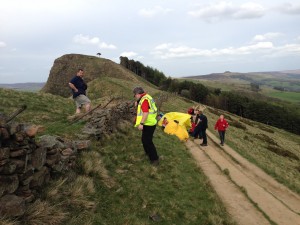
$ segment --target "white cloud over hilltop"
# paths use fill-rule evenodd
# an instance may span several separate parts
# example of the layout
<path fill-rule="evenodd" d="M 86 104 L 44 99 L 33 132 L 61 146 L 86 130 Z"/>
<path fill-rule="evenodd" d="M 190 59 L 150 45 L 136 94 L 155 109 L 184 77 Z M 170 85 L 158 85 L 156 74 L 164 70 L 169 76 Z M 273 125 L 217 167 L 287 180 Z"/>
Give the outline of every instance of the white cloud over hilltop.
<path fill-rule="evenodd" d="M 1 0 L 0 15 L 0 79 L 0 83 L 29 82 L 45 82 L 55 59 L 65 54 L 75 53 L 95 56 L 101 51 L 101 57 L 109 59 L 119 63 L 119 56 L 125 56 L 157 69 L 169 76 L 175 77 L 193 74 L 204 74 L 223 71 L 235 71 L 242 72 L 286 70 L 299 69 L 300 53 L 300 0 L 213 0 L 209 1 L 199 0 L 133 0 L 129 1 L 119 0 L 45 0 L 41 1 L 33 0 Z"/>
<path fill-rule="evenodd" d="M 231 2 L 223 1 L 220 2 L 216 3 L 212 3 L 204 5 L 199 5 L 196 7 L 197 9 L 192 10 L 188 12 L 189 15 L 193 17 L 203 19 L 210 22 L 223 20 L 226 19 L 248 19 L 259 18 L 265 15 L 265 8 L 261 5 L 257 3 L 249 2 L 241 4 L 235 4 Z"/>
<path fill-rule="evenodd" d="M 255 38 L 254 36 L 253 41 L 257 42 L 262 41 L 274 39 L 283 35 L 284 34 L 280 33 L 274 32 L 275 33 L 269 32 L 271 33 L 268 33 L 260 35 L 255 35 Z"/>
<path fill-rule="evenodd" d="M 261 57 L 270 55 L 279 57 L 283 55 L 296 54 L 300 59 L 300 44 L 295 43 L 291 44 L 288 44 L 280 46 L 276 46 L 270 41 L 261 41 L 256 43 L 237 47 L 216 48 L 208 49 L 201 49 L 182 45 L 170 44 L 172 43 L 158 45 L 152 52 L 153 55 L 159 58 L 163 59 L 180 58 L 203 57 L 216 57 L 229 56 L 238 57 L 242 55 L 260 55 Z M 261 40 L 265 40 L 265 38 L 261 38 Z"/>
<path fill-rule="evenodd" d="M 78 34 L 73 37 L 73 42 L 78 44 L 85 45 L 95 45 L 99 47 L 101 49 L 115 49 L 118 48 L 114 45 L 105 43 L 106 42 L 101 42 L 99 38 L 97 37 L 90 37 L 87 35 Z"/>

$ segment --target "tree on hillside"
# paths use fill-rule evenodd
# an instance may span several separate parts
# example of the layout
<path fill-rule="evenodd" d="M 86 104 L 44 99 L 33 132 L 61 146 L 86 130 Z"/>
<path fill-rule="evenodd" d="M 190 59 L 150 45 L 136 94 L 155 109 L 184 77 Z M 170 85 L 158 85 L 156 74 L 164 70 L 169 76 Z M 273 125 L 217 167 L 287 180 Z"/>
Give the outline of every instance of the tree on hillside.
<path fill-rule="evenodd" d="M 159 86 L 166 80 L 166 76 L 161 72 L 156 69 L 153 68 L 148 66 L 146 67 L 140 62 L 138 61 L 130 60 L 126 57 L 120 56 L 120 65 L 121 65 L 128 69 L 139 76 L 143 77 L 143 78 L 152 83 L 158 86 Z"/>
<path fill-rule="evenodd" d="M 209 90 L 204 85 L 197 83 L 198 84 L 192 83 L 189 88 L 191 99 L 197 102 L 204 103 L 206 99 L 206 98 L 209 94 Z"/>
<path fill-rule="evenodd" d="M 218 96 L 221 94 L 221 89 L 220 88 L 216 88 L 215 90 L 214 88 L 214 94 Z"/>
<path fill-rule="evenodd" d="M 101 55 L 102 54 L 98 52 L 97 55 L 98 56 L 100 57 Z"/>
<path fill-rule="evenodd" d="M 169 90 L 169 88 L 172 82 L 172 78 L 170 77 L 169 76 L 166 80 L 162 81 L 160 88 L 162 90 L 167 90 L 165 91 Z"/>
<path fill-rule="evenodd" d="M 128 69 L 129 67 L 129 61 L 127 57 L 123 57 L 121 56 L 119 57 L 120 61 L 120 65 L 121 65 L 126 68 Z"/>
<path fill-rule="evenodd" d="M 251 82 L 250 85 L 251 90 L 255 92 L 257 92 L 261 89 L 260 88 L 258 83 Z"/>

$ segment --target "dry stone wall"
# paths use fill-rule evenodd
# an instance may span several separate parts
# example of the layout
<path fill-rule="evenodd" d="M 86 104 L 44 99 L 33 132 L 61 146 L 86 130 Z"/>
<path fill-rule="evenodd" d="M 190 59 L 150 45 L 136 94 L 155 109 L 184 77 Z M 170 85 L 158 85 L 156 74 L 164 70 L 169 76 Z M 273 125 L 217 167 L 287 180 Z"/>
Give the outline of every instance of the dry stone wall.
<path fill-rule="evenodd" d="M 66 141 L 57 137 L 45 135 L 40 138 L 39 142 L 36 142 L 34 136 L 28 136 L 28 125 L 17 123 L 11 123 L 7 125 L 0 127 L 0 200 L 0 215 L 10 216 L 14 217 L 24 215 L 26 204 L 33 202 L 38 195 L 39 191 L 49 180 L 52 174 L 57 172 L 62 173 L 69 170 L 75 166 L 75 161 L 78 148 L 79 149 L 88 149 L 89 145 L 89 141 L 77 141 L 79 142 Z"/>
<path fill-rule="evenodd" d="M 102 138 L 103 135 L 108 135 L 114 132 L 118 126 L 121 120 L 122 121 L 131 121 L 134 113 L 133 104 L 130 102 L 124 102 L 120 103 L 115 105 L 115 106 L 102 109 L 101 109 L 94 111 L 91 117 L 86 124 L 83 130 L 83 134 L 86 134 L 85 138 L 87 137 L 94 138 L 98 140 Z"/>
<path fill-rule="evenodd" d="M 35 138 L 35 127 L 18 123 L 12 122 L 4 124 L 5 118 L 0 113 L 0 209 L 0 216 L 16 217 L 24 214 L 27 205 L 35 201 L 44 185 L 51 179 L 52 175 L 59 173 L 60 174 L 66 172 L 75 167 L 75 162 L 78 152 L 89 149 L 90 145 L 88 138 L 95 138 L 99 141 L 103 135 L 111 133 L 115 131 L 121 120 L 131 120 L 130 102 L 124 102 L 109 108 L 95 110 L 88 120 L 79 140 L 74 141 L 66 140 L 56 136 L 45 135 L 40 137 L 38 141 Z"/>

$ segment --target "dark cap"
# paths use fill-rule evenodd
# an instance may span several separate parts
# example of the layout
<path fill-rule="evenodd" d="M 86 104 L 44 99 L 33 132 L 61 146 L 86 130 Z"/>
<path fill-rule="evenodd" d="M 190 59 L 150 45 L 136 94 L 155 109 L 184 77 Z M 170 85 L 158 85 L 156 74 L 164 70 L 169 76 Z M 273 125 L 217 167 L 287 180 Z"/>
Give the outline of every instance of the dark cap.
<path fill-rule="evenodd" d="M 141 94 L 145 93 L 142 87 L 135 87 L 133 90 L 134 95 L 139 94 Z"/>

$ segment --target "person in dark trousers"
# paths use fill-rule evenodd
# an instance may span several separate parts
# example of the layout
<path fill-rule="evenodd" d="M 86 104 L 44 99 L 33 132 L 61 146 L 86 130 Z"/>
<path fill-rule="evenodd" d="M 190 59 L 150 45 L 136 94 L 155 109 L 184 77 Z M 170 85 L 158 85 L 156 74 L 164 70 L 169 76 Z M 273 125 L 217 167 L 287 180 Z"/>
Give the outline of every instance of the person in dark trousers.
<path fill-rule="evenodd" d="M 199 128 L 201 132 L 203 140 L 203 142 L 199 145 L 203 146 L 207 146 L 207 139 L 206 130 L 208 127 L 208 122 L 207 118 L 203 113 L 202 111 L 199 111 Z"/>
<path fill-rule="evenodd" d="M 75 76 L 71 79 L 69 83 L 69 87 L 72 89 L 73 97 L 74 100 L 76 105 L 76 114 L 79 114 L 81 111 L 82 106 L 84 105 L 85 107 L 86 112 L 90 111 L 91 107 L 91 103 L 90 99 L 86 96 L 87 85 L 84 81 L 83 79 L 84 73 L 83 69 L 78 69 L 76 76 Z"/>
<path fill-rule="evenodd" d="M 220 116 L 215 125 L 215 130 L 217 130 L 219 134 L 221 143 L 219 143 L 223 146 L 224 145 L 225 137 L 225 132 L 228 126 L 229 126 L 228 122 L 224 119 L 224 115 L 220 115 Z"/>
<path fill-rule="evenodd" d="M 146 93 L 145 92 L 142 87 L 137 87 L 133 89 L 134 96 L 137 100 L 138 104 L 137 105 L 137 113 L 136 118 L 135 127 L 139 127 L 137 128 L 142 131 L 142 138 L 141 138 L 143 146 L 145 152 L 148 156 L 151 164 L 155 166 L 159 165 L 159 157 L 157 153 L 156 148 L 153 142 L 153 135 L 156 128 L 157 119 L 157 108 L 155 103 L 152 97 Z"/>
<path fill-rule="evenodd" d="M 193 117 L 194 125 L 194 129 L 192 135 L 194 138 L 195 139 L 200 138 L 198 139 L 202 139 L 201 127 L 199 126 L 201 126 L 200 121 L 200 111 L 199 109 L 195 109 L 195 115 Z M 193 123 L 192 124 L 193 126 Z"/>

